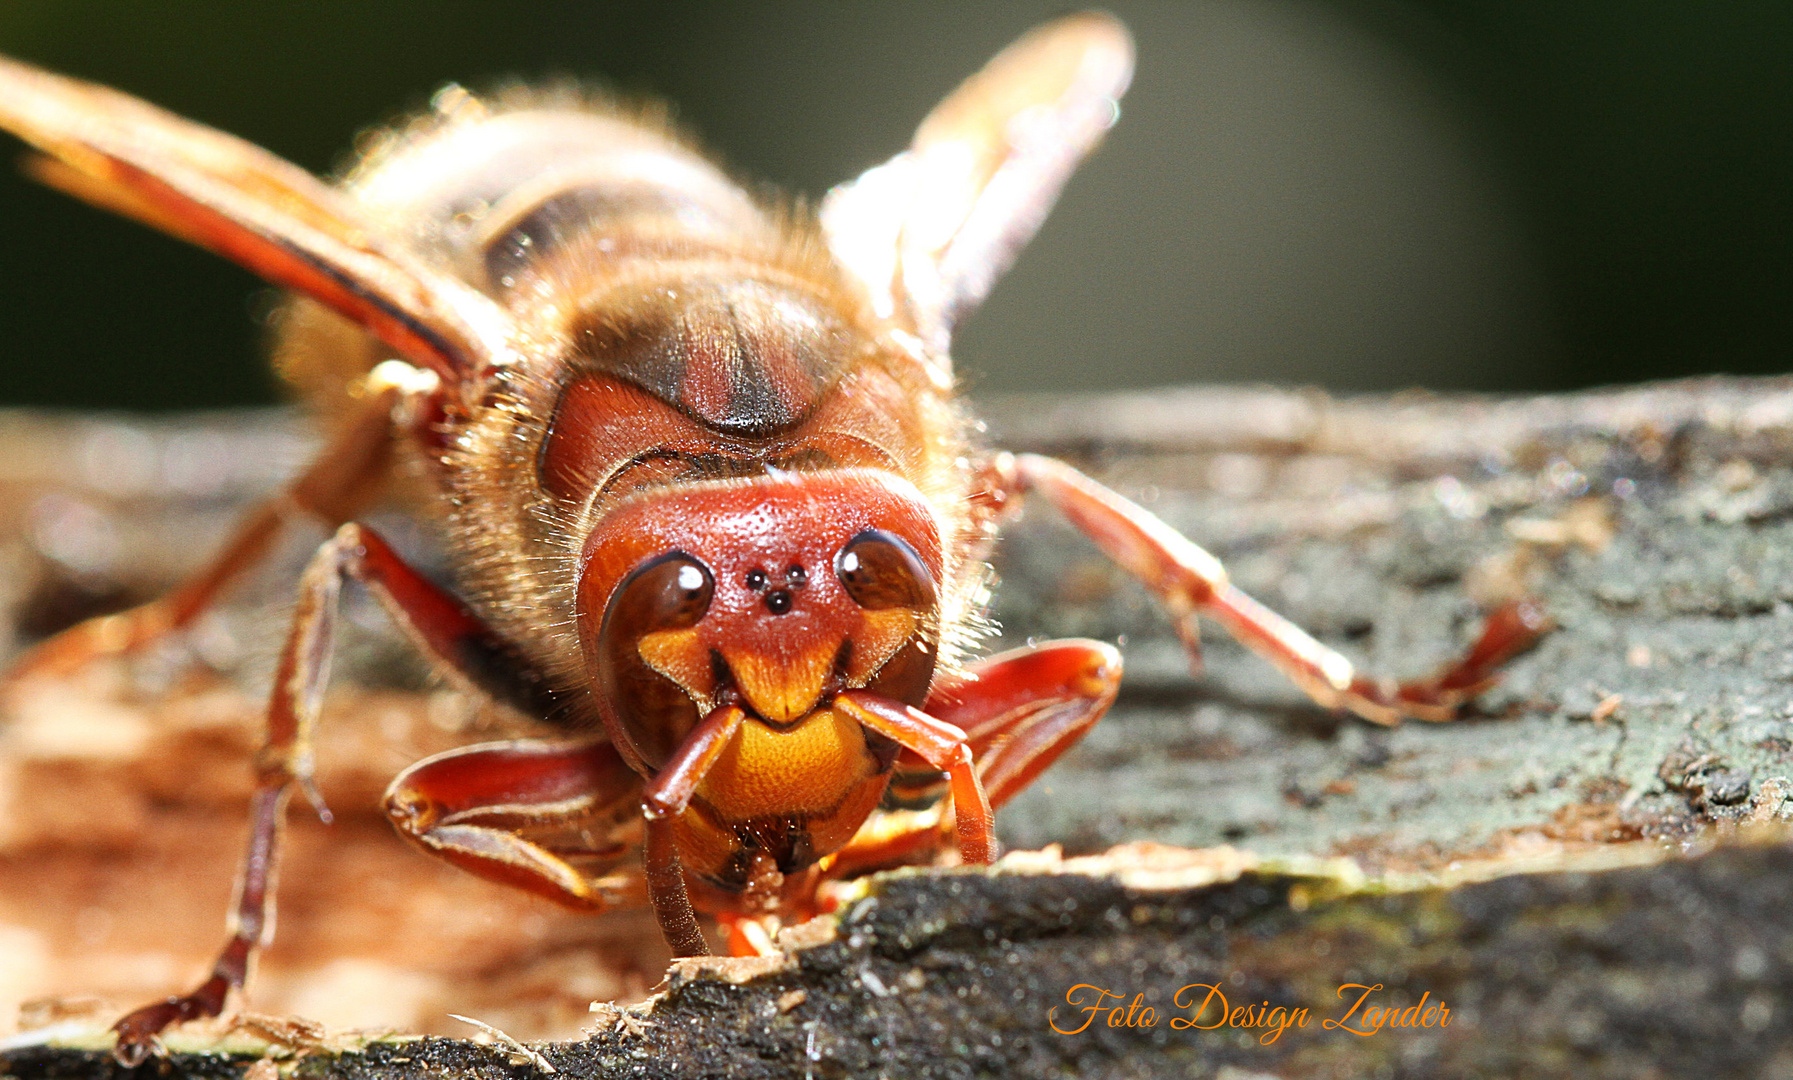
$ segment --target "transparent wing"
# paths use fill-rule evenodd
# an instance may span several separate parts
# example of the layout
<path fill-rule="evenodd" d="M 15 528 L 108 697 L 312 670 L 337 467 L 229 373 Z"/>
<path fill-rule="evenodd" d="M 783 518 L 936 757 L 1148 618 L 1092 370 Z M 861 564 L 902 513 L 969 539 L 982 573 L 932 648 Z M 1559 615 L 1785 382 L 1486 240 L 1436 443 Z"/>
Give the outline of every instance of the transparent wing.
<path fill-rule="evenodd" d="M 486 368 L 508 363 L 520 336 L 506 310 L 471 287 L 418 261 L 360 221 L 352 204 L 313 175 L 247 142 L 181 118 L 125 94 L 0 57 L 0 125 L 44 153 L 26 166 L 37 178 L 88 201 L 223 255 L 278 285 L 301 291 L 362 325 L 405 358 L 452 380 L 465 380 Z"/>
<path fill-rule="evenodd" d="M 1036 28 L 1006 48 L 938 105 L 920 125 L 909 150 L 829 193 L 822 206 L 822 223 L 835 257 L 864 283 L 879 314 L 908 322 L 941 358 L 955 323 L 979 304 L 1046 217 L 1066 179 L 1118 117 L 1118 101 L 1132 78 L 1133 46 L 1126 28 L 1110 15 L 1084 12 Z"/>

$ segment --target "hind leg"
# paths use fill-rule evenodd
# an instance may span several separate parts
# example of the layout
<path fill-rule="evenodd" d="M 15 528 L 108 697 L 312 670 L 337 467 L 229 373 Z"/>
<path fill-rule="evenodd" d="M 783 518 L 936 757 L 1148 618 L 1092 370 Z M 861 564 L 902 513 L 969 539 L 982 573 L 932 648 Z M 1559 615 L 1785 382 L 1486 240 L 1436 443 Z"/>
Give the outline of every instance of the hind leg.
<path fill-rule="evenodd" d="M 96 660 L 135 652 L 187 627 L 240 578 L 269 555 L 277 539 L 293 521 L 310 517 L 335 528 L 361 509 L 385 479 L 391 455 L 393 415 L 402 393 L 394 386 L 370 395 L 355 416 L 298 479 L 245 515 L 221 550 L 200 570 L 168 594 L 128 610 L 89 619 L 54 635 L 25 652 L 0 678 L 0 688 L 34 679 L 63 677 Z"/>

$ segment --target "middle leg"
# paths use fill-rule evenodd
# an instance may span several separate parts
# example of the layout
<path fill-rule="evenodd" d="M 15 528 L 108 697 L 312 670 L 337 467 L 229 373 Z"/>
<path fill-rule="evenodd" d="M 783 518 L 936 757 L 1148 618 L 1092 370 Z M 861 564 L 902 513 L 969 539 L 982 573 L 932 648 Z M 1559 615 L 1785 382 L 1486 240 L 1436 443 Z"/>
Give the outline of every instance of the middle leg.
<path fill-rule="evenodd" d="M 1493 682 L 1499 666 L 1531 645 L 1549 629 L 1549 620 L 1529 600 L 1508 604 L 1491 614 L 1479 639 L 1464 656 L 1433 677 L 1399 684 L 1361 674 L 1346 658 L 1234 586 L 1220 561 L 1143 508 L 1059 460 L 1030 454 L 999 454 L 990 461 L 982 503 L 997 511 L 1028 493 L 1046 499 L 1119 565 L 1159 595 L 1193 652 L 1197 615 L 1216 619 L 1233 637 L 1273 664 L 1323 707 L 1346 709 L 1371 722 L 1391 726 L 1408 717 L 1436 722 L 1453 719 L 1461 705 Z"/>
<path fill-rule="evenodd" d="M 340 590 L 345 577 L 361 581 L 378 597 L 393 618 L 449 672 L 508 701 L 524 703 L 541 696 L 541 680 L 530 675 L 513 649 L 461 602 L 411 569 L 372 531 L 350 522 L 320 547 L 301 579 L 292 626 L 281 653 L 268 706 L 265 741 L 255 760 L 256 788 L 252 804 L 251 827 L 226 944 L 207 979 L 193 991 L 136 1010 L 117 1022 L 115 1056 L 126 1065 L 138 1065 L 157 1049 L 159 1033 L 174 1024 L 220 1014 L 232 992 L 243 986 L 255 953 L 272 931 L 276 871 L 286 806 L 295 788 L 306 795 L 326 821 L 330 819 L 313 785 L 312 739 L 328 678 Z M 562 771 L 584 780 L 615 773 L 589 753 L 561 761 Z M 439 783 L 438 790 L 453 795 L 454 786 Z M 411 835 L 422 843 L 426 828 Z"/>

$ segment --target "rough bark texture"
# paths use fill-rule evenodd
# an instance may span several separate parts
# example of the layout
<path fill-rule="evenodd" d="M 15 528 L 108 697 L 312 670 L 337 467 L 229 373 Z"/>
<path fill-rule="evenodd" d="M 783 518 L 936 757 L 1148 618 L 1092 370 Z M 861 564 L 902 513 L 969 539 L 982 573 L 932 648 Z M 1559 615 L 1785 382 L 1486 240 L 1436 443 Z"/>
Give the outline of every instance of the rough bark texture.
<path fill-rule="evenodd" d="M 1374 866 L 1434 865 L 1541 828 L 1572 840 L 1681 833 L 1704 819 L 1740 816 L 1765 789 L 1778 811 L 1793 732 L 1793 400 L 1784 381 L 1694 383 L 1569 397 L 1491 400 L 1415 397 L 1342 400 L 1278 392 L 1200 390 L 1050 407 L 992 409 L 998 439 L 1078 459 L 1222 557 L 1241 586 L 1377 673 L 1422 675 L 1469 639 L 1480 605 L 1525 592 L 1539 596 L 1561 628 L 1514 665 L 1473 716 L 1445 731 L 1416 723 L 1388 732 L 1321 714 L 1234 644 L 1211 634 L 1206 676 L 1192 679 L 1168 625 L 1145 595 L 1044 513 L 1010 533 L 996 612 L 1020 634 L 1126 636 L 1127 703 L 1086 740 L 1077 757 L 1008 814 L 1008 840 L 1027 847 L 1057 841 L 1084 851 L 1137 837 L 1194 846 L 1234 841 L 1268 853 L 1353 853 Z"/>
<path fill-rule="evenodd" d="M 1361 398 L 1233 389 L 989 402 L 992 443 L 1071 458 L 1222 556 L 1242 586 L 1376 672 L 1413 677 L 1442 662 L 1473 635 L 1478 608 L 1521 593 L 1539 596 L 1560 625 L 1458 724 L 1378 729 L 1310 707 L 1269 668 L 1215 634 L 1198 679 L 1152 601 L 1042 506 L 1007 530 L 995 610 L 1009 636 L 1124 636 L 1129 668 L 1121 702 L 1084 742 L 999 817 L 1008 844 L 1089 853 L 1123 841 L 1244 851 L 1193 854 L 1138 847 L 1065 867 L 1035 856 L 1006 874 L 907 874 L 877 883 L 834 933 L 782 966 L 683 969 L 649 1010 L 601 1015 L 597 1036 L 541 1053 L 579 1075 L 1652 1075 L 1793 1075 L 1793 920 L 1784 913 L 1793 864 L 1775 827 L 1705 853 L 1688 845 L 1783 815 L 1793 763 L 1793 381 L 1717 381 L 1543 399 Z M 86 994 L 130 1004 L 190 982 L 218 940 L 236 851 L 259 677 L 281 628 L 266 602 L 288 588 L 303 545 L 191 641 L 198 665 L 174 652 L 20 697 L 0 735 L 0 1001 L 39 998 L 24 1022 L 63 1020 L 60 1045 L 23 1038 L 0 1058 L 16 1077 L 105 1075 Z M 465 1033 L 445 1012 L 474 1015 L 524 1039 L 575 1036 L 590 999 L 639 998 L 665 968 L 651 925 L 638 912 L 580 920 L 461 877 L 402 848 L 373 809 L 381 786 L 405 761 L 486 730 L 480 709 L 428 684 L 400 647 L 357 611 L 322 756 L 322 780 L 342 822 L 329 831 L 294 814 L 280 934 L 247 1004 L 348 1025 Z M 159 422 L 0 417 L 0 593 L 23 636 L 164 587 L 211 544 L 243 499 L 274 484 L 304 452 L 290 419 L 233 416 Z M 278 1028 L 309 1052 L 279 1051 L 281 1069 L 308 1075 L 460 1076 L 538 1071 L 526 1058 L 464 1041 L 337 1042 Z M 1308 1008 L 1310 1021 L 1265 1044 L 1263 1029 L 1177 1029 L 1177 988 L 1209 982 L 1238 1004 Z M 1385 985 L 1366 1005 L 1445 1004 L 1452 1025 L 1359 1035 L 1333 1027 L 1343 984 Z M 1066 992 L 1079 983 L 1143 998 L 1157 1024 L 1056 1033 L 1084 1019 Z M 189 1076 L 235 1075 L 267 1049 L 265 1020 L 214 1044 L 244 1057 L 176 1056 Z"/>

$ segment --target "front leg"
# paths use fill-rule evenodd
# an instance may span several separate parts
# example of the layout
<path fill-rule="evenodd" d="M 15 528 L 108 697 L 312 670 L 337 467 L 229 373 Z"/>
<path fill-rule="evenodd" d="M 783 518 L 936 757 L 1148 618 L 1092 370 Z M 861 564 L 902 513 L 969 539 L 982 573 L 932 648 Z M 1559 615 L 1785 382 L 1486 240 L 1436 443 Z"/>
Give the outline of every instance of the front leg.
<path fill-rule="evenodd" d="M 646 822 L 643 864 L 649 897 L 663 934 L 677 957 L 703 956 L 709 952 L 693 911 L 673 833 L 673 821 L 687 808 L 700 783 L 744 723 L 745 714 L 738 706 L 726 705 L 713 710 L 694 727 L 652 780 L 643 789 L 641 810 Z"/>
<path fill-rule="evenodd" d="M 931 690 L 923 711 L 938 722 L 962 731 L 992 811 L 1017 795 L 1073 745 L 1103 716 L 1116 697 L 1122 672 L 1121 654 L 1112 646 L 1093 640 L 1058 640 L 1026 646 L 974 662 L 961 673 L 943 680 Z M 824 862 L 828 874 L 845 876 L 905 861 L 922 849 L 934 847 L 945 825 L 941 774 L 911 752 L 899 756 L 890 791 L 900 803 L 934 803 L 923 810 L 887 810 L 872 817 L 845 848 Z"/>
<path fill-rule="evenodd" d="M 1036 455 L 999 454 L 989 464 L 982 502 L 999 508 L 1029 493 L 1047 499 L 1114 561 L 1153 590 L 1169 610 L 1186 642 L 1195 642 L 1194 620 L 1201 614 L 1217 620 L 1237 639 L 1276 666 L 1318 703 L 1329 708 L 1343 708 L 1377 724 L 1394 725 L 1406 717 L 1435 721 L 1452 720 L 1461 705 L 1495 680 L 1497 669 L 1548 630 L 1548 620 L 1530 602 L 1511 603 L 1492 614 L 1480 638 L 1467 654 L 1432 678 L 1399 684 L 1362 675 L 1342 656 L 1233 586 L 1220 562 L 1152 514 L 1061 461 Z"/>
<path fill-rule="evenodd" d="M 864 690 L 847 690 L 836 697 L 834 706 L 867 728 L 885 736 L 935 770 L 946 773 L 961 859 L 965 864 L 978 865 L 994 862 L 997 852 L 992 809 L 967 733 L 957 726 L 915 708 Z"/>
<path fill-rule="evenodd" d="M 156 1050 L 159 1033 L 176 1023 L 220 1014 L 231 992 L 243 985 L 254 952 L 267 941 L 273 925 L 275 879 L 286 804 L 295 788 L 305 793 L 327 822 L 329 817 L 312 784 L 312 737 L 327 681 L 339 593 L 345 577 L 363 582 L 407 633 L 449 671 L 511 702 L 545 701 L 539 678 L 533 678 L 510 646 L 482 624 L 465 605 L 412 570 L 372 531 L 350 522 L 319 548 L 303 575 L 291 629 L 281 654 L 268 709 L 265 741 L 255 760 L 256 788 L 252 803 L 251 828 L 227 941 L 209 977 L 194 991 L 136 1010 L 117 1022 L 115 1055 L 124 1065 L 139 1065 Z M 586 776 L 605 770 L 586 759 L 571 771 Z"/>
<path fill-rule="evenodd" d="M 636 893 L 639 875 L 621 874 L 594 880 L 587 864 L 616 862 L 628 851 L 610 835 L 632 815 L 640 782 L 606 738 L 573 741 L 517 739 L 460 747 L 418 762 L 395 778 L 384 797 L 387 814 L 401 834 L 429 853 L 482 878 L 528 891 L 570 908 L 594 913 L 614 906 L 627 894 Z"/>

